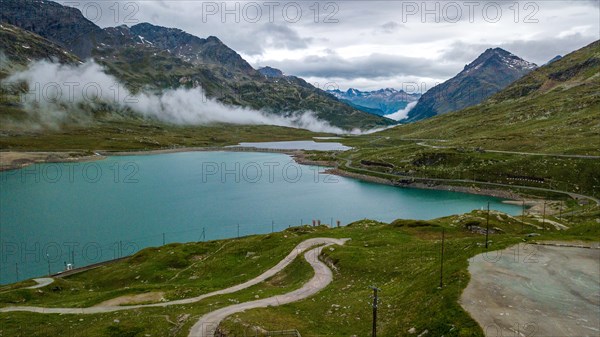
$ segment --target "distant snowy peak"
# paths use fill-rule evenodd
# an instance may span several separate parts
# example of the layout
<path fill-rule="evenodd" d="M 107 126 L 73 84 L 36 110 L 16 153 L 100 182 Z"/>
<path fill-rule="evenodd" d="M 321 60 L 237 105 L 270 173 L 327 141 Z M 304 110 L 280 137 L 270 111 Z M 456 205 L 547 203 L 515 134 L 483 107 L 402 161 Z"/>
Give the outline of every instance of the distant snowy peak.
<path fill-rule="evenodd" d="M 536 69 L 537 65 L 527 61 L 501 48 L 491 48 L 486 50 L 473 61 L 465 66 L 463 70 L 454 77 L 432 88 L 422 95 L 418 103 L 408 114 L 407 121 L 412 122 L 437 115 L 460 110 L 480 103 L 530 72 Z"/>
<path fill-rule="evenodd" d="M 402 90 L 398 90 L 393 88 L 387 88 L 371 91 L 362 91 L 355 88 L 349 88 L 348 90 L 342 91 L 338 89 L 334 90 L 329 90 L 328 92 L 337 98 L 347 103 L 360 110 L 374 114 L 381 115 L 386 115 L 394 113 L 405 108 L 409 103 L 417 101 L 421 95 L 416 93 L 410 94 Z"/>
<path fill-rule="evenodd" d="M 527 61 L 501 48 L 491 48 L 488 49 L 476 59 L 465 67 L 463 71 L 467 73 L 477 70 L 483 67 L 496 67 L 505 66 L 517 70 L 530 71 L 536 69 L 538 65 Z"/>
<path fill-rule="evenodd" d="M 349 96 L 363 96 L 361 91 L 357 90 L 359 89 L 350 88 L 346 91 L 346 95 Z"/>
<path fill-rule="evenodd" d="M 362 91 L 354 88 L 350 88 L 344 92 L 338 89 L 333 90 L 329 90 L 329 92 L 338 98 L 344 99 L 348 99 L 356 97 L 392 97 L 397 98 L 401 95 L 403 100 L 410 101 L 417 100 L 420 95 L 418 94 L 409 94 L 402 90 L 398 90 L 393 88 L 389 88 L 381 89 L 373 91 Z"/>

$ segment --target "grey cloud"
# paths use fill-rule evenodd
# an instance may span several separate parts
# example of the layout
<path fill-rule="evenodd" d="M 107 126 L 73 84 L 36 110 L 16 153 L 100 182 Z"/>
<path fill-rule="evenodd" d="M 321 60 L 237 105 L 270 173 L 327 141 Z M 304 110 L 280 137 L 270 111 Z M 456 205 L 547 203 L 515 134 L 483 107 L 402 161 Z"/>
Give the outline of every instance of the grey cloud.
<path fill-rule="evenodd" d="M 261 62 L 279 68 L 288 74 L 310 77 L 327 77 L 347 79 L 368 78 L 385 78 L 397 76 L 412 76 L 436 78 L 446 78 L 453 75 L 457 65 L 439 62 L 432 62 L 426 59 L 403 56 L 383 54 L 372 54 L 365 57 L 347 58 L 343 58 L 336 54 L 331 54 L 327 56 L 310 55 L 298 60 L 273 60 Z"/>
<path fill-rule="evenodd" d="M 542 65 L 557 55 L 565 55 L 583 47 L 591 43 L 597 39 L 576 33 L 571 35 L 560 38 L 558 37 L 541 40 L 531 40 L 533 41 L 518 40 L 497 44 L 471 44 L 460 41 L 453 44 L 443 52 L 442 58 L 464 63 L 468 63 L 475 59 L 476 57 L 488 48 L 500 47 L 526 60 L 537 64 Z"/>
<path fill-rule="evenodd" d="M 286 48 L 292 50 L 306 48 L 313 39 L 311 38 L 303 38 L 294 30 L 287 26 L 279 24 L 266 24 L 258 26 L 261 27 L 254 31 L 255 36 L 260 39 L 266 44 L 279 48 Z"/>
<path fill-rule="evenodd" d="M 263 54 L 266 48 L 284 49 L 293 50 L 299 50 L 307 48 L 314 40 L 313 38 L 302 37 L 296 30 L 284 25 L 273 23 L 268 23 L 260 24 L 256 23 L 246 27 L 236 26 L 231 26 L 226 30 L 221 30 L 221 32 L 227 32 L 219 37 L 229 46 L 238 52 L 247 55 L 259 55 Z"/>
<path fill-rule="evenodd" d="M 398 23 L 399 22 L 393 21 L 389 21 L 380 26 L 379 32 L 380 31 L 387 34 L 391 34 L 402 28 L 406 28 L 406 25 Z"/>
<path fill-rule="evenodd" d="M 432 23 L 429 16 L 426 24 L 421 22 L 420 14 L 412 16 L 407 22 L 403 22 L 402 5 L 411 2 L 421 6 L 422 1 L 335 1 L 339 11 L 333 16 L 339 22 L 329 24 L 321 22 L 327 15 L 324 5 L 332 1 L 319 0 L 321 11 L 316 24 L 311 7 L 316 1 L 299 2 L 303 9 L 302 19 L 296 23 L 285 22 L 278 10 L 273 24 L 268 22 L 266 13 L 260 22 L 222 22 L 217 14 L 208 22 L 201 22 L 201 1 L 156 1 L 133 1 L 140 7 L 135 19 L 169 27 L 177 27 L 200 37 L 217 36 L 230 47 L 244 55 L 256 66 L 270 65 L 281 69 L 286 73 L 304 77 L 345 79 L 346 83 L 363 83 L 370 86 L 386 83 L 396 78 L 445 79 L 452 77 L 487 48 L 500 46 L 536 64 L 542 64 L 558 54 L 563 55 L 598 39 L 598 0 L 571 0 L 536 2 L 540 7 L 538 24 L 515 23 L 507 6 L 513 5 L 514 1 L 493 1 L 501 4 L 504 10 L 503 20 L 497 24 L 491 24 L 482 19 L 480 10 L 476 11 L 477 18 L 472 25 L 463 17 L 460 23 Z M 80 0 L 79 9 L 89 2 L 100 3 L 104 13 L 100 26 L 113 26 L 124 22 L 114 22 L 110 8 L 114 2 Z M 277 59 L 266 51 L 275 50 L 278 56 L 290 53 L 277 53 L 283 49 L 292 50 L 299 60 Z M 557 35 L 579 25 L 589 27 L 588 31 L 562 38 Z M 408 54 L 410 51 L 418 53 L 421 45 L 433 54 L 420 53 L 423 58 Z M 373 53 L 369 56 L 355 57 L 365 53 L 358 46 L 367 45 Z M 315 52 L 326 48 L 330 50 L 316 56 Z M 479 10 L 488 1 L 477 1 Z M 520 1 L 521 7 L 531 1 Z M 441 1 L 441 6 L 452 1 Z M 121 20 L 126 16 L 121 10 Z"/>
<path fill-rule="evenodd" d="M 583 2 L 589 3 L 596 7 L 600 7 L 600 1 L 596 0 L 583 0 Z"/>
<path fill-rule="evenodd" d="M 165 90 L 160 95 L 143 91 L 135 94 L 131 93 L 113 77 L 105 73 L 105 69 L 93 61 L 74 66 L 40 61 L 30 63 L 27 69 L 13 74 L 6 79 L 6 83 L 23 82 L 27 83 L 29 88 L 35 88 L 35 83 L 45 88 L 48 83 L 56 84 L 61 92 L 71 92 L 73 95 L 58 95 L 56 99 L 43 98 L 26 100 L 24 106 L 31 120 L 26 122 L 35 127 L 48 127 L 56 129 L 66 122 L 74 120 L 90 122 L 89 111 L 80 107 L 85 106 L 95 106 L 99 103 L 111 105 L 116 112 L 130 110 L 142 116 L 153 118 L 166 122 L 182 125 L 207 125 L 213 123 L 224 123 L 254 125 L 275 125 L 300 128 L 318 132 L 347 133 L 345 130 L 332 126 L 328 122 L 318 119 L 312 111 L 297 112 L 284 116 L 237 106 L 229 106 L 207 98 L 201 88 L 186 89 L 182 88 Z M 84 90 L 71 90 L 64 84 L 71 83 L 81 83 L 82 79 L 95 85 L 99 94 L 92 96 Z M 120 96 L 114 97 L 114 89 L 117 84 L 120 89 Z M 361 130 L 352 130 L 354 134 Z M 32 97 L 31 92 L 27 97 Z"/>

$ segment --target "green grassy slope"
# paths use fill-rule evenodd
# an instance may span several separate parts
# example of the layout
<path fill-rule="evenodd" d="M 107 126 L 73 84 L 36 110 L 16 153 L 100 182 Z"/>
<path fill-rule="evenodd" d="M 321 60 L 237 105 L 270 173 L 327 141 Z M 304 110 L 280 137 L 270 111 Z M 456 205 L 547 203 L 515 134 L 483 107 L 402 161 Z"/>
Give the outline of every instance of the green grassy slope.
<path fill-rule="evenodd" d="M 564 57 L 560 60 L 539 68 L 511 85 L 482 104 L 457 112 L 439 116 L 416 123 L 401 126 L 382 133 L 383 136 L 410 138 L 444 139 L 453 144 L 465 147 L 479 147 L 501 150 L 600 155 L 600 42 L 597 41 Z"/>
<path fill-rule="evenodd" d="M 334 280 L 326 289 L 309 299 L 279 307 L 254 310 L 232 316 L 221 325 L 232 336 L 254 335 L 254 326 L 268 330 L 299 329 L 303 336 L 332 336 L 367 335 L 371 329 L 370 285 L 380 286 L 379 332 L 381 336 L 408 335 L 407 330 L 414 326 L 420 333 L 426 329 L 434 336 L 483 336 L 482 330 L 456 302 L 470 278 L 467 272 L 468 258 L 483 251 L 484 236 L 469 230 L 469 226 L 485 226 L 485 212 L 475 211 L 468 214 L 427 221 L 398 220 L 388 224 L 365 220 L 341 228 L 331 229 L 324 227 L 293 227 L 283 232 L 228 240 L 171 245 L 143 250 L 127 260 L 68 277 L 39 290 L 17 290 L 7 286 L 0 289 L 0 306 L 31 305 L 79 307 L 93 305 L 117 296 L 163 291 L 168 299 L 185 298 L 245 281 L 276 264 L 299 242 L 311 237 L 352 238 L 343 246 L 326 248 L 321 258 L 335 268 Z M 164 308 L 153 308 L 94 315 L 45 315 L 29 313 L 0 313 L 0 330 L 7 335 L 48 336 L 67 331 L 75 335 L 96 336 L 187 336 L 190 327 L 202 314 L 230 304 L 283 293 L 299 288 L 313 274 L 306 263 L 297 261 L 268 281 L 237 293 L 206 299 L 198 303 Z M 568 220 L 550 216 L 551 220 L 565 224 L 572 228 L 562 232 L 532 216 L 526 216 L 524 226 L 519 219 L 494 212 L 490 218 L 492 249 L 499 249 L 528 239 L 522 234 L 534 231 L 542 235 L 535 239 L 595 239 L 600 234 L 594 219 L 600 215 L 597 210 L 574 207 L 578 214 Z M 442 227 L 446 232 L 444 274 L 444 287 L 439 289 L 440 238 Z"/>
<path fill-rule="evenodd" d="M 443 182 L 429 182 L 433 184 L 482 187 L 481 183 L 503 184 L 510 188 L 518 185 L 569 192 L 600 197 L 600 134 L 600 42 L 597 41 L 551 64 L 538 68 L 480 105 L 410 124 L 403 125 L 373 134 L 342 139 L 343 144 L 357 148 L 334 158 L 324 154 L 316 154 L 314 159 L 337 161 L 341 169 L 356 173 L 379 176 L 378 172 L 385 173 L 387 179 L 409 181 L 413 178 L 434 178 L 452 180 Z M 364 171 L 358 172 L 352 168 L 358 168 Z"/>
<path fill-rule="evenodd" d="M 152 150 L 182 147 L 200 147 L 233 145 L 243 142 L 302 140 L 310 139 L 314 136 L 325 136 L 329 134 L 315 133 L 306 130 L 274 126 L 264 126 L 216 124 L 207 126 L 177 126 L 144 119 L 120 119 L 107 117 L 96 120 L 93 124 L 84 127 L 75 125 L 64 127 L 59 130 L 26 130 L 20 129 L 2 130 L 0 140 L 0 149 L 5 150 L 30 151 L 71 151 L 90 152 L 96 150 L 118 151 L 141 150 Z"/>
<path fill-rule="evenodd" d="M 388 174 L 384 177 L 397 181 L 401 180 L 409 181 L 413 178 L 423 178 L 469 180 L 468 182 L 457 182 L 456 185 L 476 187 L 487 187 L 479 184 L 487 182 L 507 185 L 505 189 L 510 189 L 527 194 L 544 196 L 552 198 L 558 196 L 534 191 L 519 190 L 516 186 L 527 186 L 555 190 L 600 197 L 600 161 L 596 159 L 525 155 L 505 153 L 482 152 L 458 147 L 436 149 L 417 145 L 415 141 L 404 141 L 381 138 L 371 138 L 372 143 L 364 145 L 358 150 L 331 157 L 325 154 L 315 154 L 313 159 L 337 161 L 341 169 L 355 172 L 347 167 L 346 160 L 351 160 L 351 167 L 368 170 L 372 172 L 357 172 L 372 175 L 379 172 Z M 443 185 L 455 185 L 450 181 L 436 183 Z M 347 146 L 356 140 L 343 141 Z M 493 189 L 503 189 L 497 186 L 492 186 Z"/>

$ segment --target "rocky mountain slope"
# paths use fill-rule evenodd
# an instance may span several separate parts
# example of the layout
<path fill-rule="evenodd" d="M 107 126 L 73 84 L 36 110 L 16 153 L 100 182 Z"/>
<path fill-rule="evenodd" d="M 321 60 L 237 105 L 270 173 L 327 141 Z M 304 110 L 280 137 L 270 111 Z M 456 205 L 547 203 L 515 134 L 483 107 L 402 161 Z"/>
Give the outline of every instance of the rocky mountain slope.
<path fill-rule="evenodd" d="M 267 66 L 265 67 L 259 68 L 258 71 L 264 76 L 268 78 L 281 78 L 285 77 L 284 73 L 281 70 Z"/>
<path fill-rule="evenodd" d="M 283 80 L 265 76 L 254 69 L 238 54 L 215 37 L 199 38 L 178 29 L 161 27 L 146 23 L 141 23 L 131 27 L 121 26 L 102 29 L 85 18 L 78 10 L 49 1 L 30 1 L 2 0 L 1 24 L 10 24 L 31 32 L 82 59 L 92 58 L 98 63 L 104 66 L 107 72 L 122 81 L 131 91 L 136 92 L 143 88 L 155 90 L 201 86 L 208 96 L 226 104 L 242 106 L 277 114 L 286 115 L 298 112 L 313 111 L 317 117 L 335 126 L 345 129 L 381 127 L 394 124 L 394 121 L 355 109 L 299 78 L 287 77 Z M 10 50 L 17 47 L 12 40 L 3 41 L 3 50 Z M 28 57 L 32 60 L 38 57 Z"/>
<path fill-rule="evenodd" d="M 600 155 L 600 41 L 597 41 L 554 62 L 536 69 L 479 105 L 396 128 L 385 132 L 394 133 L 400 132 L 406 138 L 417 138 L 444 139 L 465 147 L 469 146 L 514 151 L 525 151 L 551 153 L 571 153 L 585 155 Z"/>
<path fill-rule="evenodd" d="M 79 58 L 62 48 L 58 45 L 36 34 L 4 22 L 0 23 L 0 49 L 2 52 L 0 56 L 4 58 L 0 63 L 0 71 L 5 74 L 11 71 L 11 66 L 18 65 L 25 65 L 32 60 L 37 60 L 44 59 L 50 61 L 55 61 L 74 64 L 79 62 Z"/>
<path fill-rule="evenodd" d="M 500 48 L 496 48 L 487 50 L 474 61 L 466 66 L 460 73 L 451 79 L 428 90 L 419 100 L 416 106 L 410 111 L 407 121 L 415 121 L 452 111 L 457 111 L 480 103 L 492 95 L 498 92 L 536 68 L 535 64 L 526 61 Z"/>

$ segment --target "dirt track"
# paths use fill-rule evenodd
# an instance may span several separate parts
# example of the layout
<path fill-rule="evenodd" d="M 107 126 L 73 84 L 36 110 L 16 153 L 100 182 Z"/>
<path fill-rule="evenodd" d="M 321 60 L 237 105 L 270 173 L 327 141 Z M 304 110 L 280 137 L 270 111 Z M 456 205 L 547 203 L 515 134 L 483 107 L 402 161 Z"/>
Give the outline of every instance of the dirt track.
<path fill-rule="evenodd" d="M 165 302 L 149 304 L 142 304 L 126 306 L 98 306 L 83 308 L 53 308 L 25 306 L 15 306 L 0 308 L 0 312 L 10 312 L 19 311 L 49 314 L 91 314 L 111 312 L 151 307 L 164 307 L 172 305 L 188 304 L 197 302 L 206 298 L 218 295 L 233 293 L 252 286 L 264 281 L 281 271 L 286 267 L 298 256 L 311 247 L 319 245 L 328 245 L 335 244 L 342 245 L 349 239 L 319 238 L 312 238 L 299 243 L 288 255 L 275 266 L 256 277 L 246 282 L 234 286 L 195 297 Z M 315 273 L 319 273 L 321 269 L 318 269 L 311 263 L 315 269 Z M 311 284 L 312 280 L 306 284 Z"/>
<path fill-rule="evenodd" d="M 600 336 L 600 249 L 578 248 L 520 244 L 498 252 L 490 252 L 486 257 L 484 253 L 474 257 L 469 266 L 471 279 L 460 300 L 461 304 L 482 327 L 486 336 L 494 337 L 499 336 Z"/>
<path fill-rule="evenodd" d="M 44 287 L 54 282 L 54 279 L 52 278 L 35 278 L 37 279 L 33 279 L 36 283 L 37 281 L 37 285 L 27 287 L 24 289 L 35 289 Z"/>
<path fill-rule="evenodd" d="M 310 297 L 328 285 L 332 281 L 333 277 L 331 270 L 322 262 L 318 258 L 323 248 L 332 244 L 332 243 L 308 251 L 304 256 L 316 273 L 311 280 L 304 284 L 301 288 L 288 293 L 267 298 L 253 301 L 236 304 L 213 311 L 201 317 L 197 323 L 193 326 L 188 336 L 191 337 L 211 337 L 215 336 L 216 329 L 224 318 L 238 312 L 256 308 L 262 308 L 270 306 L 277 306 L 301 300 Z M 341 241 L 336 244 L 342 244 L 345 242 Z"/>

